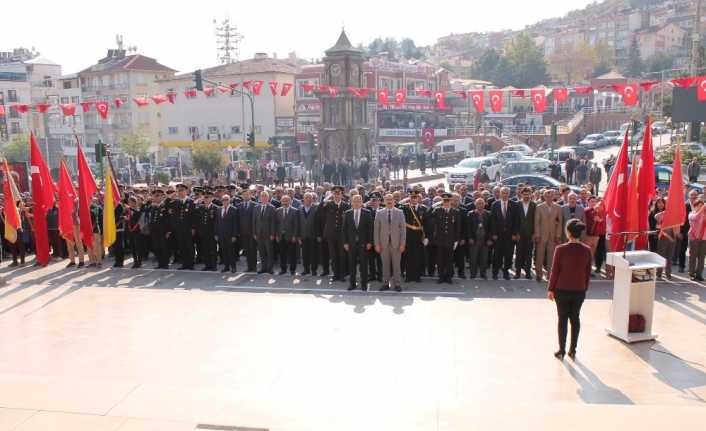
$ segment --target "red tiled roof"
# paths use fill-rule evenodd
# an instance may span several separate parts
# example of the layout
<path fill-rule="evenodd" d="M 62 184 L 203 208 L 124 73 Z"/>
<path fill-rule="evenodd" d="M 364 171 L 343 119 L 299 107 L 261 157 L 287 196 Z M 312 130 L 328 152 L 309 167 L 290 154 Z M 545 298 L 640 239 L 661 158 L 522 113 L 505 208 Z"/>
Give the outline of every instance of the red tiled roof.
<path fill-rule="evenodd" d="M 177 71 L 161 64 L 156 60 L 152 58 L 138 54 L 118 58 L 104 59 L 98 63 L 80 72 L 80 73 L 99 72 L 122 70 L 158 71 L 171 72 L 175 72 Z"/>

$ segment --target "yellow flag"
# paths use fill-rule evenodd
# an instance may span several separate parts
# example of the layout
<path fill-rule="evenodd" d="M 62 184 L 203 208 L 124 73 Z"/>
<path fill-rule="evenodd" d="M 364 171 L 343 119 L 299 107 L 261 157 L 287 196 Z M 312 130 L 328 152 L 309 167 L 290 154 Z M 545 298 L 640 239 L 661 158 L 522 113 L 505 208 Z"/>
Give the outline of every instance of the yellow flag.
<path fill-rule="evenodd" d="M 112 180 L 113 175 L 110 164 L 106 163 L 106 172 L 104 184 L 103 220 L 103 246 L 107 248 L 115 242 L 116 238 L 115 206 L 113 196 Z"/>

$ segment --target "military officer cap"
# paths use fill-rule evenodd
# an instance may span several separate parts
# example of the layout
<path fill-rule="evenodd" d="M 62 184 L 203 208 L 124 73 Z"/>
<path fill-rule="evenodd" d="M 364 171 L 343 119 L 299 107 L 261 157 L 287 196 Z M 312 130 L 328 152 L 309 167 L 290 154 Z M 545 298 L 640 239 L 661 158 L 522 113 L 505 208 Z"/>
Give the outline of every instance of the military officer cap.
<path fill-rule="evenodd" d="M 250 186 L 250 184 L 246 182 L 244 182 L 239 185 L 241 189 L 248 189 Z"/>
<path fill-rule="evenodd" d="M 236 189 L 236 186 L 233 184 L 231 184 L 227 186 L 228 191 L 229 190 L 232 190 Z"/>
<path fill-rule="evenodd" d="M 226 190 L 226 187 L 221 185 L 219 185 L 215 187 L 215 189 L 216 191 L 221 190 Z"/>
<path fill-rule="evenodd" d="M 193 190 L 194 193 L 197 194 L 202 194 L 204 193 L 204 189 L 200 187 L 194 187 Z"/>
<path fill-rule="evenodd" d="M 170 188 L 170 190 L 169 188 L 166 192 L 167 195 L 173 194 L 175 191 L 175 190 Z"/>
<path fill-rule="evenodd" d="M 160 189 L 156 189 L 152 191 L 152 195 L 164 195 L 164 191 Z"/>
<path fill-rule="evenodd" d="M 452 198 L 452 194 L 447 192 L 443 193 L 442 192 L 441 196 L 443 200 L 450 200 Z"/>
<path fill-rule="evenodd" d="M 370 194 L 369 197 L 370 200 L 381 200 L 382 198 L 381 194 L 377 192 L 374 192 Z"/>
<path fill-rule="evenodd" d="M 343 186 L 339 185 L 336 185 L 331 188 L 332 192 L 339 191 L 343 193 L 345 190 Z"/>
<path fill-rule="evenodd" d="M 214 193 L 213 190 L 209 189 L 204 191 L 204 196 L 209 197 L 213 197 Z"/>
<path fill-rule="evenodd" d="M 179 190 L 188 190 L 188 186 L 182 183 L 180 183 L 176 185 L 176 189 Z"/>

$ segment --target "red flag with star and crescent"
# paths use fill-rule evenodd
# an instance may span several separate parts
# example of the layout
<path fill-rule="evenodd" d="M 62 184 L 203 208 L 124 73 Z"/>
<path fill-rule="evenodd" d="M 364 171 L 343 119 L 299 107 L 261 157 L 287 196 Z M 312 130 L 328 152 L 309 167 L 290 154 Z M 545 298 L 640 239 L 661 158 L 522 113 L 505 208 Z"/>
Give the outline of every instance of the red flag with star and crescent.
<path fill-rule="evenodd" d="M 434 146 L 435 140 L 434 133 L 434 129 L 432 128 L 424 128 L 422 132 L 422 140 L 425 147 L 429 150 Z"/>
<path fill-rule="evenodd" d="M 439 109 L 446 109 L 445 102 L 445 95 L 444 91 L 436 91 L 434 94 L 435 99 L 436 103 L 436 107 Z"/>
<path fill-rule="evenodd" d="M 568 89 L 566 88 L 554 88 L 552 91 L 553 96 L 555 101 L 559 103 L 565 102 L 568 98 Z"/>
<path fill-rule="evenodd" d="M 389 95 L 389 93 L 387 89 L 379 89 L 377 92 L 378 100 L 378 104 L 385 105 L 389 103 L 388 99 Z"/>
<path fill-rule="evenodd" d="M 623 103 L 628 106 L 633 106 L 637 104 L 638 100 L 638 85 L 633 83 L 634 84 L 618 84 L 612 86 L 615 91 L 621 93 L 623 99 Z"/>
<path fill-rule="evenodd" d="M 544 112 L 546 109 L 546 92 L 544 88 L 540 88 L 538 89 L 532 89 L 530 92 L 533 105 L 536 112 Z"/>
<path fill-rule="evenodd" d="M 697 93 L 697 97 L 698 101 L 702 102 L 706 101 L 706 76 L 703 76 L 696 78 Z"/>
<path fill-rule="evenodd" d="M 484 95 L 483 90 L 475 90 L 470 92 L 470 96 L 475 108 L 477 112 L 481 113 L 484 112 Z"/>
<path fill-rule="evenodd" d="M 406 99 L 406 91 L 403 89 L 399 89 L 395 90 L 395 105 L 399 107 L 400 106 L 401 106 L 405 103 Z"/>
<path fill-rule="evenodd" d="M 618 154 L 617 160 L 610 177 L 604 197 L 608 229 L 610 244 L 611 242 L 611 250 L 616 251 L 624 250 L 625 246 L 625 242 L 623 237 L 616 234 L 626 231 L 627 225 L 629 195 L 628 194 L 628 163 L 629 141 L 629 127 L 625 134 L 624 140 Z"/>
<path fill-rule="evenodd" d="M 34 134 L 30 132 L 30 150 L 32 189 L 33 213 L 34 226 L 33 227 L 36 250 L 36 255 L 37 261 L 40 265 L 45 266 L 49 263 L 49 239 L 46 214 L 53 205 L 56 186 L 53 182 L 47 166 L 40 150 L 37 144 Z"/>
<path fill-rule="evenodd" d="M 99 101 L 95 103 L 95 107 L 97 111 L 102 119 L 107 119 L 109 108 L 109 104 L 105 101 Z"/>
<path fill-rule="evenodd" d="M 489 90 L 489 96 L 491 104 L 492 111 L 497 113 L 502 111 L 503 105 L 503 92 L 500 90 Z"/>
<path fill-rule="evenodd" d="M 654 153 L 652 145 L 652 135 L 651 131 L 652 123 L 651 117 L 648 117 L 645 128 L 643 138 L 643 144 L 640 156 L 640 162 L 638 174 L 637 194 L 638 216 L 638 232 L 644 232 L 649 230 L 649 224 L 648 219 L 650 203 L 655 194 Z M 635 249 L 647 249 L 648 241 L 648 234 L 640 234 L 637 239 Z"/>

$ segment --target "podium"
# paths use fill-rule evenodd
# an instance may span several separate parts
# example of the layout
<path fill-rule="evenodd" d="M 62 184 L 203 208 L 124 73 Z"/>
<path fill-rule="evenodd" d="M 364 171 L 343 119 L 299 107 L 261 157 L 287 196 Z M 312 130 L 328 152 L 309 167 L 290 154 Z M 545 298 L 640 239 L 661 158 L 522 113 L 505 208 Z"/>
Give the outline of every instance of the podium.
<path fill-rule="evenodd" d="M 658 254 L 647 251 L 629 251 L 625 252 L 613 252 L 607 254 L 607 264 L 615 267 L 613 298 L 610 327 L 605 329 L 608 334 L 629 343 L 652 340 L 656 339 L 657 335 L 652 332 L 652 327 L 656 282 L 656 269 L 665 267 L 666 260 Z M 632 333 L 628 332 L 629 324 L 629 315 L 640 314 L 645 318 L 645 327 L 644 332 Z"/>

